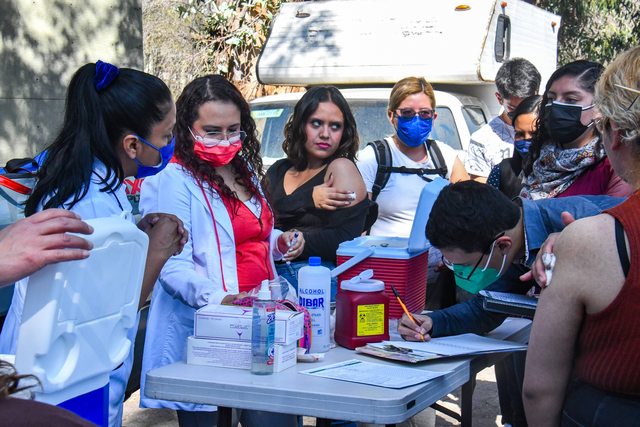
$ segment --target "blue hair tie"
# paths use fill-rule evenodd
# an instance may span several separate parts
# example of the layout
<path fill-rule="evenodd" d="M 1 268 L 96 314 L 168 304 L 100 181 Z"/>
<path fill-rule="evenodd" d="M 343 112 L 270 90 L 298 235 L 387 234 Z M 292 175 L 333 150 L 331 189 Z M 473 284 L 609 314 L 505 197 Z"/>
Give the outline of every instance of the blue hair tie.
<path fill-rule="evenodd" d="M 119 68 L 109 63 L 98 60 L 96 63 L 95 75 L 94 80 L 94 85 L 97 92 L 100 92 L 108 87 L 116 78 L 120 72 Z"/>

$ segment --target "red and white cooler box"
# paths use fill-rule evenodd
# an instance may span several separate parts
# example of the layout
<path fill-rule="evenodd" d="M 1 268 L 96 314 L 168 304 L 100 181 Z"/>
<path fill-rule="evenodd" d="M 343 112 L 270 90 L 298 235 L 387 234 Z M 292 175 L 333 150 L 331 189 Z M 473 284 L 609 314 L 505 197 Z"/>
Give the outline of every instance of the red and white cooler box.
<path fill-rule="evenodd" d="M 375 279 L 385 282 L 385 291 L 389 298 L 389 317 L 393 319 L 402 317 L 403 312 L 392 291 L 391 286 L 395 287 L 410 312 L 421 312 L 424 308 L 426 296 L 429 242 L 426 237 L 426 226 L 431 209 L 441 189 L 450 183 L 442 178 L 437 178 L 424 186 L 420 196 L 413 225 L 409 238 L 377 236 L 363 236 L 340 244 L 337 251 L 337 271 L 341 270 L 342 264 L 356 264 L 339 273 L 338 278 L 338 284 L 355 276 L 368 269 L 373 269 Z"/>

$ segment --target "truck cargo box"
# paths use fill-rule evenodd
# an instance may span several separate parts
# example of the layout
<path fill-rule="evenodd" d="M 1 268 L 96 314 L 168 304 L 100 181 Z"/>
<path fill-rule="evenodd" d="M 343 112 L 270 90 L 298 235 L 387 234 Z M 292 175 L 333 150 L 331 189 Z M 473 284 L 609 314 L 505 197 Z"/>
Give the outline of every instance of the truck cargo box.
<path fill-rule="evenodd" d="M 439 1 L 411 0 L 330 0 L 322 1 L 284 3 L 275 19 L 257 65 L 258 80 L 265 84 L 307 85 L 322 84 L 349 85 L 392 84 L 404 77 L 412 75 L 423 76 L 432 83 L 461 84 L 479 84 L 492 82 L 498 69 L 505 60 L 514 57 L 525 57 L 534 63 L 545 79 L 556 69 L 558 31 L 560 26 L 560 17 L 520 0 L 504 2 L 493 0 Z"/>

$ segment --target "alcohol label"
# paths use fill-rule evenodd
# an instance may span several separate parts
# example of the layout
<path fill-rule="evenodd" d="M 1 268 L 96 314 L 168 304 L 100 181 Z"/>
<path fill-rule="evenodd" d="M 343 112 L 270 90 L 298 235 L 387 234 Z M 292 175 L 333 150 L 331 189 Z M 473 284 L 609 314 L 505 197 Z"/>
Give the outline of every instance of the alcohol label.
<path fill-rule="evenodd" d="M 384 334 L 384 304 L 374 304 L 370 305 L 357 305 L 357 336 L 371 336 Z"/>

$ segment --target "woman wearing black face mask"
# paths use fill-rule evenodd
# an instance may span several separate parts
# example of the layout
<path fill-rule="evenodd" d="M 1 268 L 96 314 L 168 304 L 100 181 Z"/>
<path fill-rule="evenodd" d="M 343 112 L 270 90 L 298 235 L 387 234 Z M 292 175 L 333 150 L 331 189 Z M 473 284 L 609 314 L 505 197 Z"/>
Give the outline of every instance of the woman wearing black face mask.
<path fill-rule="evenodd" d="M 536 199 L 577 195 L 596 195 L 627 196 L 631 192 L 630 188 L 612 169 L 603 147 L 600 135 L 593 124 L 596 114 L 593 107 L 594 86 L 603 70 L 602 64 L 584 60 L 578 60 L 565 65 L 554 72 L 548 82 L 542 100 L 537 129 L 533 136 L 529 154 L 524 163 L 522 197 Z"/>

